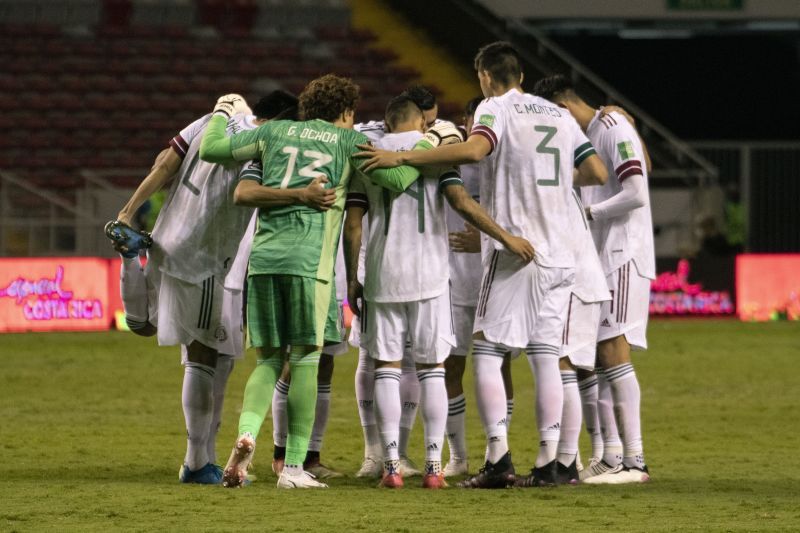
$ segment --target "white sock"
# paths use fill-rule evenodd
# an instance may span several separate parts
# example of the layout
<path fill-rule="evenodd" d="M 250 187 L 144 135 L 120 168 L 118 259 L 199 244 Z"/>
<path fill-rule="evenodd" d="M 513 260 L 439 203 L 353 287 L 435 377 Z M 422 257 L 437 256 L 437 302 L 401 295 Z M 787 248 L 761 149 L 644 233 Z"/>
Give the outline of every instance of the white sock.
<path fill-rule="evenodd" d="M 561 433 L 557 451 L 557 459 L 563 466 L 569 466 L 576 458 L 578 451 L 578 446 L 581 424 L 581 405 L 577 382 L 577 376 L 576 371 L 560 370 L 563 392 L 563 409 L 561 423 Z"/>
<path fill-rule="evenodd" d="M 272 402 L 273 434 L 273 441 L 275 446 L 282 447 L 286 446 L 288 431 L 288 410 L 287 406 L 288 400 L 289 384 L 280 378 L 276 383 L 273 395 Z"/>
<path fill-rule="evenodd" d="M 606 378 L 609 382 L 614 400 L 615 411 L 619 417 L 620 432 L 623 442 L 623 462 L 625 466 L 643 468 L 645 464 L 643 453 L 640 416 L 640 388 L 632 363 L 626 363 L 605 370 Z"/>
<path fill-rule="evenodd" d="M 614 408 L 614 403 L 611 390 L 611 387 L 606 378 L 605 371 L 597 368 L 596 373 L 598 380 L 598 414 L 600 422 L 604 446 L 602 460 L 612 467 L 622 463 L 622 441 L 620 440 Z"/>
<path fill-rule="evenodd" d="M 215 369 L 211 367 L 197 363 L 187 362 L 184 368 L 184 376 L 182 392 L 182 403 L 187 432 L 187 449 L 184 462 L 192 472 L 205 466 L 209 462 L 207 443 L 213 412 L 213 394 Z"/>
<path fill-rule="evenodd" d="M 476 404 L 487 438 L 488 447 L 487 460 L 491 463 L 497 463 L 508 451 L 506 417 L 507 409 L 505 388 L 501 369 L 503 362 L 504 349 L 500 346 L 487 341 L 475 340 L 473 344 L 473 368 L 476 391 Z"/>
<path fill-rule="evenodd" d="M 448 400 L 448 413 L 446 427 L 447 437 L 451 461 L 462 461 L 467 459 L 466 439 L 465 428 L 465 417 L 466 403 L 464 394 L 463 393 L 458 396 Z"/>
<path fill-rule="evenodd" d="M 315 417 L 308 448 L 309 451 L 320 452 L 324 435 L 326 429 L 329 416 L 331 393 L 331 383 L 326 384 L 318 384 Z"/>
<path fill-rule="evenodd" d="M 362 346 L 359 350 L 358 364 L 355 374 L 355 393 L 357 401 L 359 416 L 364 434 L 364 457 L 378 458 L 382 456 L 380 440 L 374 409 L 374 361 Z"/>
<path fill-rule="evenodd" d="M 406 350 L 403 357 L 400 387 L 401 404 L 402 408 L 400 421 L 399 448 L 399 454 L 402 456 L 407 456 L 408 443 L 415 421 L 420 398 L 420 386 L 416 372 L 416 367 L 409 351 Z"/>
<path fill-rule="evenodd" d="M 234 364 L 231 356 L 221 354 L 218 358 L 215 372 L 213 390 L 213 413 L 207 443 L 207 450 L 209 462 L 215 465 L 217 460 L 216 451 L 216 437 L 220 429 L 226 386 Z"/>
<path fill-rule="evenodd" d="M 148 321 L 148 296 L 145 276 L 138 257 L 131 258 L 122 258 L 120 272 L 120 292 L 127 323 L 129 328 L 133 330 L 140 329 L 146 325 Z"/>
<path fill-rule="evenodd" d="M 426 452 L 426 465 L 436 463 L 440 465 L 447 421 L 448 405 L 445 381 L 445 368 L 431 368 L 417 371 L 421 391 L 420 398 L 421 411 L 424 430 L 424 440 Z"/>
<path fill-rule="evenodd" d="M 400 397 L 400 369 L 388 367 L 375 369 L 375 403 L 376 415 L 383 451 L 383 461 L 395 461 L 399 460 L 398 442 L 399 438 L 399 427 L 401 414 Z"/>
<path fill-rule="evenodd" d="M 563 409 L 563 387 L 561 381 L 559 366 L 560 349 L 558 347 L 536 343 L 531 343 L 525 348 L 529 363 L 534 374 L 536 390 L 536 416 L 540 440 L 540 447 L 535 463 L 535 467 L 541 467 L 556 459 L 558 444 L 560 437 L 560 428 Z"/>
<path fill-rule="evenodd" d="M 578 382 L 578 386 L 581 399 L 583 417 L 585 426 L 590 439 L 592 448 L 591 458 L 602 458 L 603 454 L 603 440 L 600 425 L 597 402 L 598 402 L 598 393 L 597 376 L 593 375 L 583 380 Z"/>

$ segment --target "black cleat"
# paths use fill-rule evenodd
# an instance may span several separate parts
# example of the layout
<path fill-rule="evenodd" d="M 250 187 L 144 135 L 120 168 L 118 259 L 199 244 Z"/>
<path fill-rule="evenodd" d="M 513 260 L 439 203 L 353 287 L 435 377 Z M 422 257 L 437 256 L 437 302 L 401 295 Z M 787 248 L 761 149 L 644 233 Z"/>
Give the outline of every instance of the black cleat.
<path fill-rule="evenodd" d="M 576 461 L 573 461 L 569 466 L 565 466 L 561 463 L 557 461 L 556 474 L 556 483 L 560 485 L 575 485 L 579 483 L 579 473 L 578 473 Z"/>
<path fill-rule="evenodd" d="M 515 472 L 509 451 L 499 460 L 493 464 L 486 460 L 484 467 L 479 470 L 478 474 L 458 483 L 457 487 L 466 488 L 476 488 L 493 489 L 513 487 L 516 479 Z"/>
<path fill-rule="evenodd" d="M 515 486 L 520 487 L 554 487 L 557 483 L 557 461 L 555 460 L 541 467 L 534 467 L 529 475 L 523 478 L 518 478 L 516 482 Z"/>

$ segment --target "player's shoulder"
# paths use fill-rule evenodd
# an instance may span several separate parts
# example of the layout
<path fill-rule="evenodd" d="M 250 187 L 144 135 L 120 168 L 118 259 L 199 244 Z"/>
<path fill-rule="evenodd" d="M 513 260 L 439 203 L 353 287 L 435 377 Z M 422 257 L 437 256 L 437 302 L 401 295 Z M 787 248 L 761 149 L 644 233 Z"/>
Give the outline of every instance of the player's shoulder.
<path fill-rule="evenodd" d="M 611 137 L 623 136 L 628 137 L 635 134 L 635 129 L 622 114 L 614 111 L 606 114 L 599 113 L 594 124 L 595 128 L 601 135 Z"/>
<path fill-rule="evenodd" d="M 367 132 L 376 131 L 385 132 L 385 124 L 383 120 L 378 121 L 372 120 L 365 123 L 359 123 L 355 124 L 353 129 L 358 132 Z"/>

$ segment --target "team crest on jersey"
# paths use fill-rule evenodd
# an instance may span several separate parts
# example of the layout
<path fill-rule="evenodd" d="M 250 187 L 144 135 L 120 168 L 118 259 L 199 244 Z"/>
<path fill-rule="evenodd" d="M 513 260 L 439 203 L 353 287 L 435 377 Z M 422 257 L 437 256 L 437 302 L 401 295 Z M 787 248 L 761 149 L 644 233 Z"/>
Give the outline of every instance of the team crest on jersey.
<path fill-rule="evenodd" d="M 227 332 L 224 326 L 223 325 L 219 325 L 215 330 L 214 335 L 215 339 L 221 342 L 222 342 L 226 341 L 228 337 Z"/>
<path fill-rule="evenodd" d="M 635 155 L 631 141 L 624 141 L 617 144 L 618 151 L 622 160 L 632 159 Z"/>
<path fill-rule="evenodd" d="M 478 123 L 486 126 L 491 128 L 494 125 L 495 117 L 494 115 L 481 115 L 478 121 Z"/>

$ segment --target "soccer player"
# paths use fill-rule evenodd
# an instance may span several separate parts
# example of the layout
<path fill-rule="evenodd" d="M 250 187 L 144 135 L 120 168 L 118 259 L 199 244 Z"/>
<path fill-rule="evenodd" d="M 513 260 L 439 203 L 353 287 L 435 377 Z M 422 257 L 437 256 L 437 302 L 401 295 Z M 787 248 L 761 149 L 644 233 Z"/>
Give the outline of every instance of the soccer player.
<path fill-rule="evenodd" d="M 564 316 L 574 280 L 575 261 L 572 226 L 569 221 L 571 175 L 575 166 L 587 178 L 604 178 L 606 170 L 572 116 L 550 103 L 521 91 L 522 73 L 518 53 L 508 42 L 495 42 L 480 49 L 474 62 L 483 93 L 487 98 L 475 112 L 475 125 L 467 142 L 426 151 L 416 150 L 399 153 L 384 152 L 367 146 L 358 156 L 368 158 L 364 169 L 390 167 L 402 164 L 418 165 L 480 163 L 482 204 L 505 230 L 524 236 L 535 248 L 535 262 L 522 261 L 494 239 L 487 240 L 482 248 L 484 271 L 476 316 L 473 356 L 478 408 L 487 436 L 489 450 L 488 459 L 479 473 L 459 485 L 464 487 L 499 488 L 514 484 L 516 476 L 509 452 L 505 422 L 506 407 L 501 368 L 504 352 L 525 350 L 535 374 L 540 447 L 531 476 L 523 480 L 524 486 L 535 480 L 542 470 L 554 471 L 562 410 L 563 392 L 558 365 Z"/>
<path fill-rule="evenodd" d="M 345 251 L 348 275 L 348 300 L 356 303 L 363 293 L 356 276 L 361 240 L 362 217 L 365 210 L 369 213 L 364 290 L 362 309 L 357 309 L 362 323 L 361 343 L 375 361 L 375 404 L 384 453 L 384 474 L 381 486 L 395 488 L 402 487 L 397 446 L 400 418 L 400 363 L 404 351 L 410 351 L 415 361 L 421 388 L 421 407 L 425 432 L 426 460 L 423 488 L 440 488 L 446 486 L 441 467 L 441 457 L 447 413 L 444 361 L 454 342 L 450 310 L 447 230 L 444 207 L 444 197 L 466 219 L 523 255 L 531 251 L 526 241 L 512 236 L 491 221 L 465 190 L 456 170 L 451 167 L 425 168 L 415 187 L 398 196 L 374 184 L 355 182 L 348 197 L 348 217 L 345 229 Z M 380 146 L 395 150 L 410 150 L 423 139 L 424 118 L 420 109 L 407 97 L 400 96 L 390 101 L 386 113 L 386 122 L 392 132 L 380 140 Z M 445 125 L 457 133 L 453 125 Z"/>
<path fill-rule="evenodd" d="M 624 116 L 616 112 L 603 116 L 581 99 L 568 79 L 561 75 L 541 80 L 537 90 L 570 111 L 592 141 L 608 170 L 609 182 L 601 187 L 584 187 L 581 191 L 594 239 L 613 300 L 604 304 L 599 322 L 597 361 L 604 372 L 597 379 L 608 383 L 613 401 L 613 414 L 601 408 L 600 413 L 605 442 L 603 460 L 592 466 L 584 482 L 591 484 L 643 483 L 649 480 L 649 472 L 644 459 L 640 415 L 640 389 L 630 356 L 631 349 L 645 350 L 647 346 L 646 334 L 649 306 L 650 282 L 655 276 L 654 246 L 647 180 L 646 152 L 637 132 Z M 618 459 L 618 445 L 610 428 L 615 427 L 614 412 L 621 429 L 622 457 Z"/>
<path fill-rule="evenodd" d="M 170 146 L 159 155 L 153 168 L 120 212 L 117 221 L 107 224 L 107 233 L 123 256 L 121 271 L 121 290 L 128 325 L 134 333 L 147 336 L 157 334 L 159 345 L 181 345 L 184 370 L 182 402 L 187 431 L 187 452 L 178 477 L 182 483 L 218 484 L 222 473 L 216 464 L 215 439 L 220 423 L 224 392 L 233 361 L 243 355 L 241 294 L 249 240 L 244 235 L 253 211 L 234 207 L 229 199 L 238 179 L 239 166 L 229 168 L 200 161 L 198 152 L 204 130 L 210 118 L 208 114 L 190 124 L 170 141 Z M 296 97 L 277 90 L 258 102 L 254 117 L 244 100 L 237 95 L 222 97 L 235 113 L 224 126 L 230 132 L 252 129 L 283 113 L 291 113 L 296 107 Z M 140 241 L 129 227 L 133 214 L 150 195 L 164 186 L 175 175 L 171 190 L 155 224 L 146 270 L 142 270 L 135 244 Z"/>
<path fill-rule="evenodd" d="M 200 157 L 208 162 L 227 163 L 258 158 L 263 166 L 260 184 L 293 194 L 315 181 L 321 181 L 337 195 L 333 204 L 324 212 L 292 205 L 259 211 L 259 224 L 252 248 L 248 273 L 248 329 L 252 345 L 257 347 L 258 363 L 246 386 L 237 440 L 223 476 L 223 485 L 241 486 L 282 365 L 283 355 L 288 348 L 291 380 L 287 397 L 288 429 L 285 464 L 278 481 L 279 488 L 327 488 L 302 468 L 307 453 L 317 395 L 317 377 L 320 352 L 325 341 L 338 342 L 341 334 L 335 328 L 326 335 L 326 321 L 335 310 L 333 267 L 340 232 L 345 194 L 358 160 L 353 157 L 358 145 L 368 141 L 365 136 L 352 130 L 354 113 L 358 98 L 358 87 L 348 79 L 327 75 L 309 82 L 299 99 L 302 122 L 274 121 L 254 130 L 226 136 L 225 125 L 230 111 L 218 105 L 210 121 L 200 149 Z M 370 178 L 401 192 L 417 178 L 411 169 L 397 169 L 393 172 L 374 172 Z M 254 182 L 249 187 L 258 192 L 259 184 Z M 253 180 L 242 180 L 238 188 Z M 258 202 L 257 193 L 252 200 Z"/>

